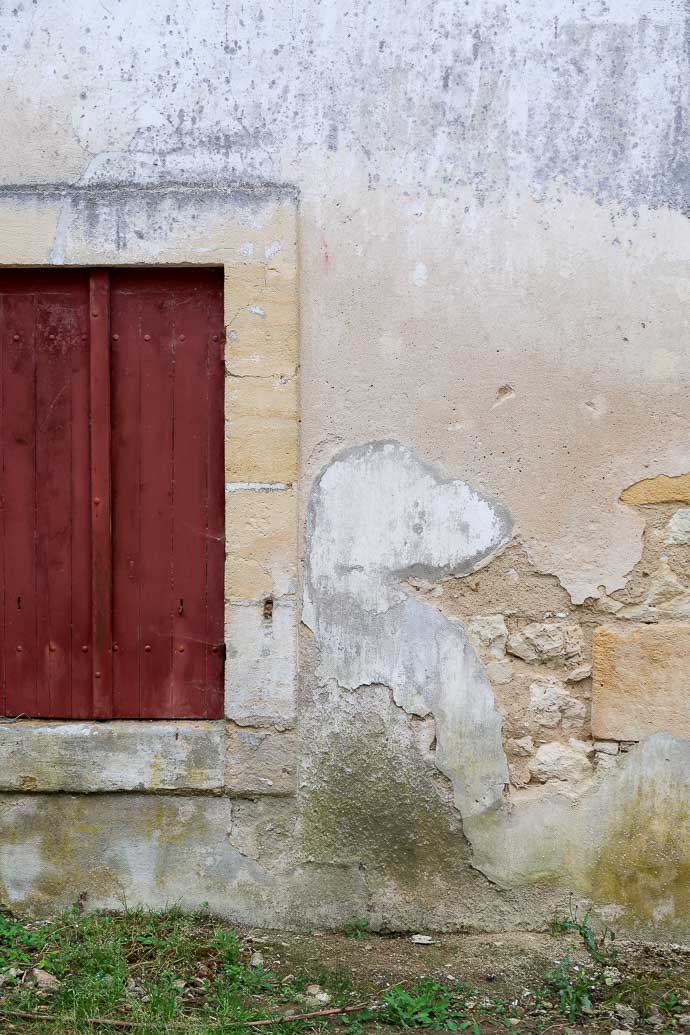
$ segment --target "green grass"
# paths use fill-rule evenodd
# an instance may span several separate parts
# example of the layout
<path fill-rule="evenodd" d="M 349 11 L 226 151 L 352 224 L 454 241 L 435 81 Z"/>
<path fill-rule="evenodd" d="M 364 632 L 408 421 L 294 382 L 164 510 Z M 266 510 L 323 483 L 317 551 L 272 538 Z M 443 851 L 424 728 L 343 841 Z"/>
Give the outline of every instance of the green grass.
<path fill-rule="evenodd" d="M 346 922 L 344 926 L 344 931 L 347 937 L 358 939 L 367 937 L 369 930 L 369 921 L 364 918 L 355 918 Z"/>
<path fill-rule="evenodd" d="M 264 968 L 251 966 L 235 931 L 215 925 L 206 915 L 189 915 L 173 910 L 160 914 L 132 910 L 121 915 L 68 913 L 50 924 L 26 926 L 7 916 L 0 917 L 0 974 L 5 973 L 0 1009 L 54 1014 L 64 1018 L 64 1023 L 23 1020 L 21 1030 L 32 1033 L 115 1031 L 113 1027 L 95 1025 L 88 1019 L 96 1017 L 135 1021 L 144 1027 L 130 1029 L 144 1035 L 172 1031 L 193 1031 L 198 1035 L 220 1031 L 224 1023 L 279 1014 L 284 991 L 277 978 Z M 26 982 L 33 966 L 57 977 L 60 984 L 42 996 L 40 990 Z M 270 1028 L 275 1034 L 300 1031 L 300 1025 L 293 1023 Z M 14 978 L 6 976 L 10 968 L 25 970 Z"/>
<path fill-rule="evenodd" d="M 25 922 L 7 914 L 0 915 L 0 1031 L 42 1035 L 74 1035 L 130 1031 L 136 1035 L 250 1033 L 243 1021 L 280 1016 L 280 1022 L 265 1029 L 267 1035 L 344 1032 L 348 1035 L 374 1035 L 391 1028 L 466 1032 L 472 1035 L 510 1031 L 538 1034 L 550 1027 L 565 1030 L 573 1024 L 611 1031 L 611 1012 L 620 1002 L 635 1007 L 643 1020 L 652 1008 L 663 1017 L 662 1033 L 682 1035 L 677 1018 L 688 1010 L 685 988 L 671 972 L 622 974 L 615 989 L 606 985 L 605 974 L 611 955 L 585 918 L 568 917 L 554 921 L 554 934 L 579 934 L 590 955 L 586 963 L 574 962 L 567 953 L 517 998 L 507 999 L 471 984 L 438 976 L 395 981 L 385 988 L 364 987 L 345 967 L 295 966 L 286 977 L 274 972 L 254 955 L 257 945 L 203 912 L 189 915 L 177 910 L 158 913 L 130 909 L 121 914 L 83 914 L 76 909 L 45 923 Z M 285 1015 L 329 1008 L 348 1008 L 365 1003 L 362 1009 L 336 1016 L 293 1021 Z M 355 951 L 365 954 L 385 949 L 385 940 L 372 935 Z M 52 987 L 39 988 L 32 976 L 36 967 L 58 979 Z M 123 1029 L 93 1022 L 94 1018 L 133 1022 L 138 1026 Z M 314 983 L 327 993 L 328 1003 L 315 1000 L 307 989 Z M 12 1011 L 25 1011 L 34 1017 L 12 1016 Z M 289 966 L 289 953 L 282 954 L 283 966 Z"/>

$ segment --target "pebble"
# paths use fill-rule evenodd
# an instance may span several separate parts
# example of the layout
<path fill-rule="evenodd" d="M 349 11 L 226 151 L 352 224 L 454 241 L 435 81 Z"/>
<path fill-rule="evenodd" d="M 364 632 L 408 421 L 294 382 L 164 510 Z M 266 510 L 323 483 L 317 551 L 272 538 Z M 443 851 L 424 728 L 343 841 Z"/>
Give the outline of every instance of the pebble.
<path fill-rule="evenodd" d="M 44 990 L 57 989 L 61 983 L 55 976 L 39 968 L 36 968 L 30 973 L 39 988 Z"/>
<path fill-rule="evenodd" d="M 331 1001 L 331 997 L 329 993 L 323 990 L 321 986 L 317 984 L 309 984 L 305 990 L 305 995 L 310 1005 L 318 1006 L 319 1005 L 325 1005 Z"/>
<path fill-rule="evenodd" d="M 617 1017 L 621 1019 L 628 1028 L 633 1028 L 639 1020 L 639 1014 L 635 1009 L 628 1005 L 623 1003 L 619 1003 L 614 1006 L 614 1011 Z"/>
<path fill-rule="evenodd" d="M 319 1004 L 330 1003 L 331 999 L 328 993 L 324 991 L 320 984 L 307 984 L 303 994 L 315 1004 Z"/>
<path fill-rule="evenodd" d="M 603 973 L 605 983 L 607 986 L 611 986 L 621 982 L 621 973 L 616 967 L 605 967 Z"/>
<path fill-rule="evenodd" d="M 260 951 L 256 951 L 251 954 L 249 962 L 250 966 L 254 967 L 258 967 L 263 966 L 264 960 L 263 955 Z"/>

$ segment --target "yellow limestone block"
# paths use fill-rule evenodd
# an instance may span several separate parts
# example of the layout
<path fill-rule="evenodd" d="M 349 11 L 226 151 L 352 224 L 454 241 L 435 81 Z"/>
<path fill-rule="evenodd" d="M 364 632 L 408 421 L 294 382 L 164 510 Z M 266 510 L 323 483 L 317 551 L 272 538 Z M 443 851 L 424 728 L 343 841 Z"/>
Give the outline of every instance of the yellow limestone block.
<path fill-rule="evenodd" d="M 690 738 L 690 623 L 666 622 L 655 624 L 624 624 L 599 627 L 595 632 L 593 642 L 592 732 L 595 738 L 605 740 L 639 740 L 652 733 L 665 731 L 675 736 Z"/>
<path fill-rule="evenodd" d="M 626 503 L 636 505 L 642 505 L 679 502 L 681 503 L 690 504 L 690 474 L 674 476 L 660 475 L 654 478 L 641 480 L 631 485 L 621 493 L 620 500 Z"/>

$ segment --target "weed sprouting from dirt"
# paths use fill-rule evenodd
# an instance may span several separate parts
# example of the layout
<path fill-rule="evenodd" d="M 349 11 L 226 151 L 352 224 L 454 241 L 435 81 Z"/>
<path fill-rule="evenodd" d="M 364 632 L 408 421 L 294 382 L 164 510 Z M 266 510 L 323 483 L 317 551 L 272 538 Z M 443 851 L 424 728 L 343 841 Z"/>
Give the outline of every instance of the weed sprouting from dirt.
<path fill-rule="evenodd" d="M 584 947 L 592 959 L 598 963 L 603 964 L 612 963 L 616 958 L 615 941 L 615 933 L 608 928 L 604 928 L 601 934 L 597 935 L 590 923 L 590 915 L 588 911 L 580 918 L 577 908 L 573 906 L 572 894 L 569 903 L 569 911 L 567 917 L 555 916 L 551 922 L 551 933 L 555 935 L 573 932 L 579 934 L 582 939 Z"/>
<path fill-rule="evenodd" d="M 471 1015 L 469 1000 L 471 989 L 463 984 L 447 985 L 431 979 L 424 979 L 408 989 L 399 984 L 382 993 L 379 1012 L 375 1016 L 376 1022 L 404 1028 L 423 1027 L 438 1030 L 463 1031 L 469 1028 L 480 1030 L 478 1023 Z"/>
<path fill-rule="evenodd" d="M 592 979 L 583 967 L 566 957 L 551 971 L 546 974 L 547 991 L 554 991 L 558 999 L 558 1011 L 567 1016 L 568 1022 L 573 1022 L 584 1013 L 592 1013 L 591 991 Z"/>
<path fill-rule="evenodd" d="M 369 920 L 362 918 L 358 918 L 347 921 L 344 926 L 344 931 L 347 937 L 358 939 L 365 938 L 369 932 Z"/>

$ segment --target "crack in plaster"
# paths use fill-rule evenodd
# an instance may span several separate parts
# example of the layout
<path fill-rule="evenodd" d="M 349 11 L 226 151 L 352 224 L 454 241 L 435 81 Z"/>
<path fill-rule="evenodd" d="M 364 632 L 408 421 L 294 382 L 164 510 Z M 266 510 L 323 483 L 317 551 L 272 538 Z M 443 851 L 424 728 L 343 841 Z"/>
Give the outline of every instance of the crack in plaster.
<path fill-rule="evenodd" d="M 500 805 L 509 774 L 501 740 L 501 720 L 489 682 L 462 626 L 411 595 L 402 583 L 411 576 L 438 580 L 447 575 L 468 575 L 484 565 L 511 541 L 512 519 L 504 507 L 458 480 L 446 479 L 435 468 L 421 461 L 412 450 L 393 441 L 370 443 L 339 453 L 318 477 L 313 488 L 307 516 L 308 557 L 306 566 L 303 621 L 321 643 L 320 673 L 350 690 L 371 683 L 390 687 L 395 703 L 413 716 L 434 716 L 437 730 L 435 765 L 452 782 L 455 804 L 464 819 Z"/>

